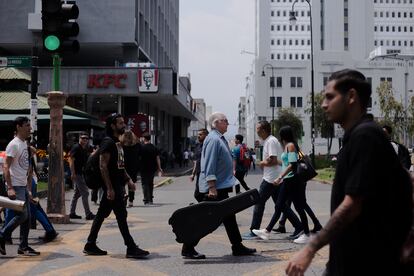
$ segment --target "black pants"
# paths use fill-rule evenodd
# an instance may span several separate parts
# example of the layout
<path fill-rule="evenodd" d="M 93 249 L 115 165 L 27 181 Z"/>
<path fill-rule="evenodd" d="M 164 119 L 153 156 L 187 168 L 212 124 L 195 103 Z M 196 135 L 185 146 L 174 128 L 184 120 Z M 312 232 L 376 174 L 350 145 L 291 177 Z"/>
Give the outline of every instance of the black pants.
<path fill-rule="evenodd" d="M 279 219 L 282 211 L 283 211 L 290 207 L 286 205 L 287 200 L 291 199 L 294 205 L 295 209 L 299 215 L 304 232 L 304 233 L 308 234 L 309 232 L 308 220 L 305 211 L 306 200 L 305 191 L 306 184 L 298 180 L 296 176 L 294 176 L 290 178 L 285 178 L 280 186 L 279 191 L 277 202 L 275 206 L 275 211 L 269 224 L 266 228 L 270 232 L 274 226 Z"/>
<path fill-rule="evenodd" d="M 144 203 L 151 203 L 153 202 L 153 198 L 154 178 L 154 174 L 156 173 L 149 173 L 145 172 L 147 173 L 141 173 L 141 179 L 142 183 L 143 193 L 144 198 L 143 199 Z"/>
<path fill-rule="evenodd" d="M 87 240 L 89 244 L 90 243 L 95 243 L 97 239 L 98 234 L 104 220 L 106 218 L 110 215 L 111 211 L 114 211 L 119 228 L 124 240 L 124 244 L 129 248 L 132 248 L 136 246 L 135 242 L 130 234 L 127 222 L 127 212 L 124 199 L 124 193 L 125 195 L 124 187 L 114 187 L 115 193 L 115 200 L 107 200 L 107 192 L 105 188 L 95 219 L 92 224 L 91 230 Z"/>
<path fill-rule="evenodd" d="M 227 235 L 232 245 L 237 245 L 241 243 L 242 241 L 241 235 L 237 224 L 236 217 L 235 215 L 231 215 L 224 220 L 223 221 Z M 232 191 L 231 189 L 220 189 L 222 190 L 217 190 L 217 196 L 216 201 L 220 201 L 229 198 L 228 193 Z M 183 246 L 182 250 L 184 251 L 188 251 L 193 249 L 198 243 L 198 242 L 193 243 L 195 244 L 183 244 Z M 205 193 L 200 193 L 201 196 L 202 194 L 203 198 L 205 198 L 207 194 Z"/>
<path fill-rule="evenodd" d="M 238 171 L 236 170 L 235 176 L 236 178 L 240 183 L 246 191 L 249 190 L 251 189 L 249 188 L 244 180 L 245 174 L 246 176 L 246 171 Z M 240 191 L 240 185 L 236 185 L 235 187 L 236 193 L 239 193 Z"/>

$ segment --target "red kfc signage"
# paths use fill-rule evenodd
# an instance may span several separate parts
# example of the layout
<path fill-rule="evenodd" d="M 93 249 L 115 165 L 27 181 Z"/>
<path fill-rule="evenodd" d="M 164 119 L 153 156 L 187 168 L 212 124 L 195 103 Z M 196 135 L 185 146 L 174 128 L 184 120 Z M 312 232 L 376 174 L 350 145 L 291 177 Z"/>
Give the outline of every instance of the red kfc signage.
<path fill-rule="evenodd" d="M 127 74 L 89 74 L 88 77 L 88 83 L 87 87 L 90 88 L 107 88 L 111 86 L 111 85 L 117 88 L 125 88 L 126 86 L 124 82 L 122 81 L 127 79 Z"/>

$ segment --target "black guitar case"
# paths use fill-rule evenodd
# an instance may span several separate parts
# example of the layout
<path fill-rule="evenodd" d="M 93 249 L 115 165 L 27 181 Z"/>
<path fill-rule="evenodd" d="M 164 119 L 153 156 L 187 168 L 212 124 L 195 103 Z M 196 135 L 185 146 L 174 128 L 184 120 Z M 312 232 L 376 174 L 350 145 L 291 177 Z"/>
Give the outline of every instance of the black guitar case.
<path fill-rule="evenodd" d="M 259 194 L 256 188 L 230 198 L 220 201 L 206 201 L 176 210 L 169 219 L 169 223 L 172 227 L 172 229 L 176 236 L 176 241 L 180 243 L 191 244 L 197 243 L 201 239 L 218 228 L 225 218 L 231 215 L 233 215 L 250 207 L 258 202 L 259 198 Z"/>

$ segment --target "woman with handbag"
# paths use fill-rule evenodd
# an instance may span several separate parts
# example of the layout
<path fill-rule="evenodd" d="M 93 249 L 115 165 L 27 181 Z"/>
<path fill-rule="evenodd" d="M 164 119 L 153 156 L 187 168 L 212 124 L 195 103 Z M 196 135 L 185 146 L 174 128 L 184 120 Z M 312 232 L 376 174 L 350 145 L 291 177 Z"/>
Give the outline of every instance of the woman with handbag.
<path fill-rule="evenodd" d="M 285 126 L 280 129 L 279 134 L 284 147 L 284 151 L 281 156 L 282 164 L 282 171 L 278 178 L 275 180 L 274 185 L 280 185 L 278 198 L 275 207 L 275 211 L 266 229 L 256 230 L 251 231 L 262 239 L 268 239 L 270 231 L 271 231 L 276 223 L 279 219 L 283 209 L 288 208 L 287 204 L 287 200 L 292 200 L 293 203 L 296 210 L 299 215 L 302 225 L 302 233 L 293 233 L 298 237 L 293 241 L 300 244 L 307 243 L 310 237 L 310 233 L 308 223 L 308 221 L 305 210 L 306 202 L 306 197 L 305 193 L 306 185 L 296 173 L 298 164 L 298 157 L 299 148 L 294 138 L 293 131 L 290 126 Z"/>

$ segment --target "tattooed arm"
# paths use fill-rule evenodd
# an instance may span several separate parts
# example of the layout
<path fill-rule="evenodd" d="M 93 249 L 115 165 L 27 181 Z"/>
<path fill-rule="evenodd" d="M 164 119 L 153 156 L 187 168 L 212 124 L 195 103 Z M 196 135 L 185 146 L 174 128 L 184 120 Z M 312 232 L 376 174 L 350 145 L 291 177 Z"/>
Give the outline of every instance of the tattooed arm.
<path fill-rule="evenodd" d="M 304 275 L 312 260 L 317 251 L 334 239 L 360 214 L 362 207 L 362 198 L 357 196 L 352 196 L 346 195 L 342 202 L 334 212 L 324 228 L 316 235 L 311 240 L 304 248 L 292 257 L 286 269 L 286 275 Z"/>

